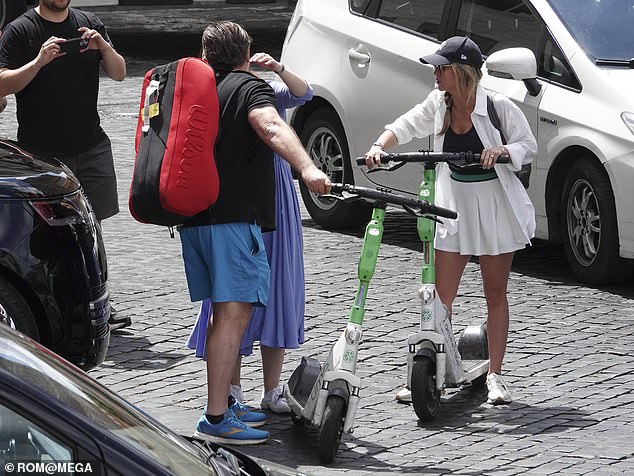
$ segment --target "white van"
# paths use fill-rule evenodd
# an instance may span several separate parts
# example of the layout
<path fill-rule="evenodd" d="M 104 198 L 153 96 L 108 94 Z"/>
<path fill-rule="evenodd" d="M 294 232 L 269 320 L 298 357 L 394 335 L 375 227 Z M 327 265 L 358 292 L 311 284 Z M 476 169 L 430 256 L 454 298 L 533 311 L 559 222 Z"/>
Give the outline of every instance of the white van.
<path fill-rule="evenodd" d="M 484 55 L 512 47 L 527 47 L 535 54 L 540 91 L 533 96 L 524 83 L 484 74 L 483 86 L 511 97 L 525 113 L 539 144 L 528 191 L 537 211 L 537 238 L 563 242 L 570 266 L 577 277 L 586 283 L 609 283 L 630 279 L 634 272 L 634 92 L 634 0 L 299 0 L 288 28 L 281 61 L 310 81 L 315 91 L 315 99 L 295 111 L 291 121 L 318 166 L 330 175 L 332 180 L 416 193 L 421 175 L 412 163 L 393 173 L 379 172 L 367 175 L 364 167 L 358 167 L 350 160 L 364 154 L 386 124 L 425 98 L 434 85 L 433 68 L 419 63 L 419 57 L 435 52 L 443 40 L 454 35 L 470 36 L 480 47 Z M 350 204 L 314 196 L 300 183 L 304 202 L 314 221 L 326 227 L 336 228 L 357 226 L 369 219 L 363 203 Z M 396 150 L 430 149 L 428 139 Z"/>

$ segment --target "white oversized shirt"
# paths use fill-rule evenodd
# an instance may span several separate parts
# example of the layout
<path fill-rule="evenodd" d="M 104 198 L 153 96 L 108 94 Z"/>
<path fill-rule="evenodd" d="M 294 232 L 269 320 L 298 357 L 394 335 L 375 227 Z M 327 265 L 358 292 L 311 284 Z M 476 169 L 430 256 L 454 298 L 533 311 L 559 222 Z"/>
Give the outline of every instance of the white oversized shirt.
<path fill-rule="evenodd" d="M 512 101 L 502 94 L 493 95 L 494 106 L 501 123 L 501 127 L 507 142 L 505 146 L 509 153 L 512 164 L 496 164 L 494 167 L 514 214 L 528 241 L 535 235 L 535 217 L 534 208 L 526 191 L 514 172 L 520 170 L 523 165 L 532 162 L 537 152 L 537 144 L 526 118 L 522 112 Z M 431 92 L 423 102 L 417 105 L 385 127 L 394 134 L 399 144 L 407 143 L 415 137 L 421 139 L 434 133 L 434 151 L 442 151 L 445 136 L 441 132 L 446 111 L 444 92 L 436 89 Z M 503 145 L 500 133 L 491 122 L 487 112 L 487 91 L 479 85 L 476 92 L 476 104 L 471 116 L 472 123 L 485 148 L 490 148 Z M 456 210 L 455 199 L 452 193 L 450 170 L 446 163 L 441 163 L 437 168 L 435 203 L 440 206 Z M 439 233 L 454 234 L 457 230 L 456 221 L 446 220 L 436 228 Z"/>

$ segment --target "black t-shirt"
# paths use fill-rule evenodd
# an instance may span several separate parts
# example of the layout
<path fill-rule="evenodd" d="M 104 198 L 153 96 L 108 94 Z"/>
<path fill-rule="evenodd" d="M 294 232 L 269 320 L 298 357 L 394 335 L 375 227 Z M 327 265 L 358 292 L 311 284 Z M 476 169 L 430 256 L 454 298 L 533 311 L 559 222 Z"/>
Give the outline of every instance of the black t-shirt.
<path fill-rule="evenodd" d="M 18 129 L 18 140 L 23 146 L 44 152 L 75 153 L 85 150 L 102 140 L 104 135 L 97 111 L 101 53 L 97 50 L 88 50 L 82 53 L 67 54 L 55 59 L 41 69 L 33 80 L 21 91 L 16 94 Z M 58 23 L 45 20 L 32 9 L 6 26 L 0 39 L 0 68 L 17 69 L 36 58 L 43 43 L 52 36 L 68 39 L 81 36 L 78 27 L 85 26 L 97 30 L 106 41 L 110 42 L 104 25 L 94 14 L 70 8 L 67 19 Z"/>
<path fill-rule="evenodd" d="M 264 144 L 248 122 L 248 112 L 254 109 L 269 106 L 276 108 L 275 95 L 271 87 L 263 80 L 247 72 L 216 69 L 220 114 L 220 128 L 215 150 L 215 158 L 219 176 L 220 187 L 218 199 L 211 211 L 212 220 L 209 213 L 204 212 L 190 221 L 184 226 L 192 226 L 213 223 L 257 223 L 264 230 L 275 230 L 275 178 L 273 152 Z"/>

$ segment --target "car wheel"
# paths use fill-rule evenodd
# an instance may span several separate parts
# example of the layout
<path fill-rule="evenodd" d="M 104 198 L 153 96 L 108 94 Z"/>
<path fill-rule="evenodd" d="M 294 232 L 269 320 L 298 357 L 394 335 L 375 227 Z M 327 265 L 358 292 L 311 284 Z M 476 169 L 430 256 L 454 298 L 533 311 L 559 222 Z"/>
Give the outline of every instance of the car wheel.
<path fill-rule="evenodd" d="M 333 183 L 353 183 L 353 177 L 346 137 L 340 122 L 335 113 L 327 109 L 320 109 L 310 115 L 301 133 L 301 139 L 315 165 L 327 175 Z M 300 190 L 305 205 L 310 215 L 317 224 L 329 229 L 357 228 L 369 222 L 371 211 L 370 204 L 362 201 L 346 202 L 330 198 L 323 198 L 310 192 L 300 179 Z"/>
<path fill-rule="evenodd" d="M 27 335 L 35 340 L 39 340 L 39 332 L 33 315 L 27 303 L 17 289 L 8 281 L 4 277 L 0 276 L 0 323 L 7 325 Z"/>
<path fill-rule="evenodd" d="M 582 158 L 573 164 L 567 174 L 563 190 L 561 215 L 564 246 L 567 259 L 572 270 L 578 279 L 588 284 L 604 284 L 621 282 L 631 277 L 633 271 L 619 255 L 619 243 L 616 212 L 614 197 L 609 180 L 604 170 L 597 162 L 587 158 Z"/>
<path fill-rule="evenodd" d="M 0 0 L 0 29 L 4 28 L 5 25 L 26 11 L 26 0 Z"/>

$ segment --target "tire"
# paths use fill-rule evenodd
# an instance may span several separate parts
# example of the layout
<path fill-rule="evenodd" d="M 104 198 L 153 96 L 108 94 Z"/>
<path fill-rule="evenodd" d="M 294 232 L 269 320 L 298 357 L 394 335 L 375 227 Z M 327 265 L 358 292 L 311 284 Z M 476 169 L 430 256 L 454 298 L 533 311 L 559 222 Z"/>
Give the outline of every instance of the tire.
<path fill-rule="evenodd" d="M 328 397 L 322 420 L 319 438 L 318 456 L 320 461 L 324 464 L 328 464 L 332 463 L 339 447 L 343 431 L 346 403 L 343 398 L 332 395 Z"/>
<path fill-rule="evenodd" d="M 561 216 L 563 241 L 568 264 L 575 275 L 581 282 L 598 285 L 623 282 L 632 277 L 634 271 L 619 255 L 619 240 L 615 202 L 609 179 L 600 164 L 588 158 L 582 158 L 574 163 L 569 169 L 563 188 Z"/>
<path fill-rule="evenodd" d="M 329 109 L 322 108 L 317 110 L 309 116 L 304 127 L 301 132 L 301 140 L 311 158 L 317 167 L 325 173 L 333 183 L 353 183 L 353 177 L 346 137 L 339 119 L 334 112 Z M 309 191 L 301 180 L 299 180 L 300 189 L 303 201 L 310 215 L 316 223 L 328 229 L 354 229 L 366 224 L 370 218 L 372 209 L 370 203 L 362 201 L 346 202 L 329 198 L 321 198 Z"/>
<path fill-rule="evenodd" d="M 305 420 L 301 417 L 295 414 L 291 411 L 290 415 L 292 423 L 296 426 L 300 427 L 305 426 Z"/>
<path fill-rule="evenodd" d="M 17 17 L 26 11 L 26 0 L 0 0 L 0 29 L 4 28 L 4 26 Z"/>
<path fill-rule="evenodd" d="M 415 361 L 412 371 L 411 381 L 412 401 L 414 409 L 419 420 L 424 421 L 431 421 L 436 417 L 440 404 L 440 392 L 436 387 L 436 381 L 435 376 L 436 370 L 434 362 L 430 358 L 424 357 Z"/>
<path fill-rule="evenodd" d="M 40 336 L 36 322 L 32 312 L 27 303 L 18 290 L 7 280 L 0 275 L 0 323 L 7 325 L 28 336 L 37 341 L 39 341 Z"/>

